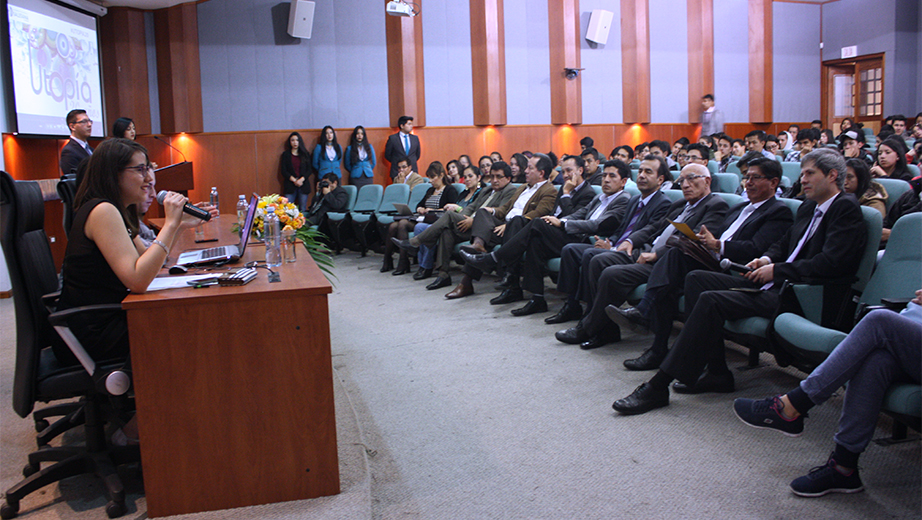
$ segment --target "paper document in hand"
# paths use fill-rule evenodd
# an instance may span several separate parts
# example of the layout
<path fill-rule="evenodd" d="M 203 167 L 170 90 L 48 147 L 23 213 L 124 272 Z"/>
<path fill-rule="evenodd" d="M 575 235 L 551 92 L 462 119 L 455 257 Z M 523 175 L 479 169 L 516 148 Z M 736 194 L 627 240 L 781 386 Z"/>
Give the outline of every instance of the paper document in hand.
<path fill-rule="evenodd" d="M 683 223 L 678 223 L 667 219 L 667 221 L 691 240 L 696 242 L 700 240 L 697 236 L 687 224 Z"/>

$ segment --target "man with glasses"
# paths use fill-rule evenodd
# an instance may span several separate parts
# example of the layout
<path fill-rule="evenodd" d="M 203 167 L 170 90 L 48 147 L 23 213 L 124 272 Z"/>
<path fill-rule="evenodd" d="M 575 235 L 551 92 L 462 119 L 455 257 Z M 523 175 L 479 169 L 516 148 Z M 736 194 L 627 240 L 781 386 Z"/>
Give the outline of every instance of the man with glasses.
<path fill-rule="evenodd" d="M 637 286 L 646 282 L 656 261 L 668 251 L 667 240 L 679 231 L 669 222 L 684 223 L 697 233 L 702 226 L 717 228 L 723 220 L 729 208 L 726 202 L 720 197 L 710 192 L 711 176 L 707 168 L 700 164 L 689 164 L 682 170 L 677 182 L 681 187 L 684 198 L 672 204 L 664 217 L 635 232 L 614 251 L 597 255 L 589 262 L 588 270 L 585 274 L 590 284 L 591 307 L 577 326 L 557 333 L 556 338 L 561 342 L 580 345 L 583 350 L 594 349 L 620 340 L 620 328 L 608 319 L 605 309 L 610 303 L 619 306 L 625 302 L 628 294 Z"/>
<path fill-rule="evenodd" d="M 76 174 L 77 188 L 82 178 L 79 167 L 83 161 L 89 158 L 93 151 L 88 142 L 92 129 L 92 121 L 87 115 L 86 111 L 82 109 L 74 109 L 67 114 L 66 121 L 71 133 L 68 141 L 61 151 L 60 160 L 60 167 L 63 175 Z"/>
<path fill-rule="evenodd" d="M 699 143 L 692 143 L 687 146 L 686 150 L 684 150 L 686 164 L 698 164 L 707 167 L 710 155 L 710 150 L 706 145 Z"/>

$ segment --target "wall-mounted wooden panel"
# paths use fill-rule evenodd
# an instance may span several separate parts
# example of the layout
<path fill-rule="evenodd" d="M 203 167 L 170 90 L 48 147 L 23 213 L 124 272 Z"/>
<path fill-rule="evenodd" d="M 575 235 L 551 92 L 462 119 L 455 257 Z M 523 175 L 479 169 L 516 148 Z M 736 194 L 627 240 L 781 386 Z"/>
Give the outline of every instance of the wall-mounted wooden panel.
<path fill-rule="evenodd" d="M 649 25 L 649 6 L 647 0 L 621 0 L 621 21 L 623 118 L 625 123 L 648 123 L 651 118 L 650 54 Z"/>
<path fill-rule="evenodd" d="M 138 134 L 151 134 L 151 126 L 148 70 L 144 15 L 142 11 L 123 7 L 111 7 L 107 15 L 99 18 L 100 36 L 100 48 L 102 56 L 103 80 L 107 120 L 111 126 L 118 117 L 128 117 L 133 120 Z"/>
<path fill-rule="evenodd" d="M 470 0 L 471 38 L 471 54 L 473 97 L 474 124 L 480 126 L 506 125 L 506 98 L 505 35 L 502 0 Z"/>
<path fill-rule="evenodd" d="M 154 11 L 161 131 L 165 134 L 174 134 L 184 132 L 203 132 L 203 116 L 196 3 L 187 3 L 168 8 Z"/>
<path fill-rule="evenodd" d="M 557 0 L 548 2 L 548 20 L 550 64 L 551 108 L 551 123 L 556 125 L 571 124 L 580 124 L 582 120 L 581 78 L 567 79 L 564 68 L 580 69 L 580 45 L 579 0 Z"/>
<path fill-rule="evenodd" d="M 773 23 L 772 0 L 750 0 L 748 21 L 749 27 L 749 95 L 750 109 L 749 120 L 754 123 L 771 122 L 773 117 Z"/>
<path fill-rule="evenodd" d="M 425 83 L 423 61 L 423 45 L 422 22 L 418 17 L 408 17 L 386 16 L 387 54 L 390 119 L 392 125 L 396 128 L 399 117 L 405 115 L 414 117 L 414 126 L 423 127 L 426 121 L 425 102 Z"/>
<path fill-rule="evenodd" d="M 714 35 L 713 12 L 713 0 L 687 0 L 688 40 L 688 92 L 689 122 L 694 123 L 700 122 L 701 106 L 701 97 L 707 94 L 713 94 L 714 86 Z"/>

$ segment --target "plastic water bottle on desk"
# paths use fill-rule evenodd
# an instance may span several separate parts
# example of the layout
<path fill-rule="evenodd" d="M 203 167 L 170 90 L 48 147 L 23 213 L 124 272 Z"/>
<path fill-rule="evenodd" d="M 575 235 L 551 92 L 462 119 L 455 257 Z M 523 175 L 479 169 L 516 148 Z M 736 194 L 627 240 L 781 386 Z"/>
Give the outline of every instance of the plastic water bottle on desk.
<path fill-rule="evenodd" d="M 269 268 L 279 267 L 282 264 L 279 220 L 275 212 L 275 205 L 269 205 L 266 210 L 267 212 L 264 218 L 263 236 L 266 249 L 266 263 Z"/>
<path fill-rule="evenodd" d="M 216 216 L 220 216 L 219 213 L 219 198 L 218 191 L 216 187 L 212 187 L 210 194 L 210 203 L 215 209 L 218 213 Z"/>
<path fill-rule="evenodd" d="M 242 234 L 244 231 L 245 222 L 249 207 L 249 206 L 244 195 L 241 194 L 237 203 L 236 210 L 237 214 L 238 234 Z"/>

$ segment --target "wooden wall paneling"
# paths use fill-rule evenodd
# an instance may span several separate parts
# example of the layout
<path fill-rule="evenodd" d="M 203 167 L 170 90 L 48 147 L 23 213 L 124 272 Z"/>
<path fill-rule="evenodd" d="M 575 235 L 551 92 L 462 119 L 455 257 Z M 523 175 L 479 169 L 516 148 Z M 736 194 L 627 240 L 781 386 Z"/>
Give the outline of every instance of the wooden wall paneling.
<path fill-rule="evenodd" d="M 591 137 L 594 142 L 594 148 L 602 155 L 603 160 L 607 160 L 608 155 L 614 147 L 618 145 L 615 139 L 614 125 L 597 124 L 595 125 L 581 125 L 574 128 L 577 135 L 577 148 L 579 145 L 578 141 L 584 137 Z"/>
<path fill-rule="evenodd" d="M 105 103 L 108 125 L 106 135 L 118 117 L 128 117 L 133 119 L 138 134 L 151 134 L 150 103 L 144 16 L 143 11 L 122 7 L 111 7 L 106 15 L 99 19 Z"/>
<path fill-rule="evenodd" d="M 551 109 L 551 123 L 557 125 L 582 123 L 581 76 L 567 80 L 564 68 L 580 68 L 580 13 L 578 0 L 555 0 L 548 2 L 548 18 L 550 65 Z"/>
<path fill-rule="evenodd" d="M 277 189 L 275 180 L 271 180 L 258 171 L 254 133 L 242 132 L 229 134 L 178 135 L 171 138 L 171 143 L 183 152 L 188 160 L 193 162 L 195 189 L 189 192 L 189 198 L 193 201 L 209 200 L 211 187 L 217 187 L 220 194 L 220 209 L 222 214 L 235 214 L 236 196 L 243 193 L 248 195 L 255 190 L 259 195 L 265 195 L 270 184 L 276 188 L 267 193 L 275 193 Z"/>
<path fill-rule="evenodd" d="M 773 115 L 773 23 L 772 0 L 750 0 L 748 14 L 749 34 L 748 38 L 749 56 L 749 97 L 750 107 L 749 120 L 754 123 L 772 122 Z"/>
<path fill-rule="evenodd" d="M 688 91 L 689 123 L 700 123 L 701 103 L 701 97 L 714 91 L 714 35 L 713 12 L 713 0 L 687 0 L 688 66 Z"/>
<path fill-rule="evenodd" d="M 376 165 L 374 169 L 374 182 L 385 186 L 390 184 L 391 180 L 389 174 L 389 164 L 384 158 L 384 151 L 387 137 L 397 131 L 395 129 L 387 128 L 366 128 L 366 138 L 370 144 L 374 147 L 376 158 Z M 421 146 L 423 154 L 427 153 L 426 143 L 421 139 Z M 420 131 L 416 131 L 415 134 L 419 135 Z"/>
<path fill-rule="evenodd" d="M 504 23 L 502 0 L 470 0 L 472 71 L 474 124 L 478 126 L 506 125 L 506 87 Z M 483 81 L 482 78 L 490 78 L 490 81 Z"/>
<path fill-rule="evenodd" d="M 478 159 L 482 155 L 489 154 L 492 149 L 488 149 L 485 144 L 484 133 L 498 131 L 489 127 L 440 127 L 438 128 L 426 128 L 417 133 L 420 137 L 422 152 L 419 163 L 419 174 L 424 176 L 429 164 L 433 161 L 439 161 L 445 166 L 447 162 L 464 154 L 471 156 L 472 163 L 476 164 Z"/>
<path fill-rule="evenodd" d="M 154 11 L 161 131 L 165 134 L 174 134 L 184 132 L 203 132 L 203 115 L 196 3 L 186 3 L 172 7 Z"/>
<path fill-rule="evenodd" d="M 249 196 L 254 191 L 262 195 L 276 193 L 284 196 L 283 190 L 280 159 L 283 152 L 288 149 L 287 138 L 290 132 L 260 132 L 254 134 L 254 172 L 249 176 L 243 179 L 244 183 L 239 190 L 230 195 L 231 199 L 236 201 L 238 196 L 242 194 Z M 344 153 L 347 143 L 345 139 L 341 145 Z M 299 132 L 304 139 L 305 134 Z M 314 189 L 311 185 L 311 194 Z M 312 147 L 307 151 L 312 152 Z M 337 139 L 341 139 L 341 133 Z"/>
<path fill-rule="evenodd" d="M 388 69 L 389 109 L 391 124 L 396 128 L 399 117 L 405 115 L 414 117 L 415 126 L 424 127 L 426 122 L 425 99 L 425 84 L 423 62 L 423 40 L 421 15 L 414 17 L 404 17 L 386 16 L 387 60 Z"/>
<path fill-rule="evenodd" d="M 574 127 L 570 125 L 562 125 L 555 128 L 552 138 L 552 144 L 551 148 L 557 156 L 559 161 L 565 155 L 577 155 L 581 152 L 581 148 L 579 141 L 583 136 L 582 131 L 582 127 Z"/>
<path fill-rule="evenodd" d="M 479 156 L 488 154 L 494 150 L 500 151 L 505 159 L 509 160 L 513 154 L 528 150 L 537 153 L 545 153 L 551 150 L 553 145 L 553 136 L 556 128 L 552 126 L 509 126 L 498 128 L 493 132 L 485 133 L 485 139 L 482 149 L 483 153 L 477 153 L 477 158 L 471 153 L 472 160 L 476 161 Z"/>
<path fill-rule="evenodd" d="M 623 118 L 625 123 L 649 123 L 651 116 L 651 96 L 649 26 L 649 8 L 647 0 L 621 0 L 621 21 Z"/>

